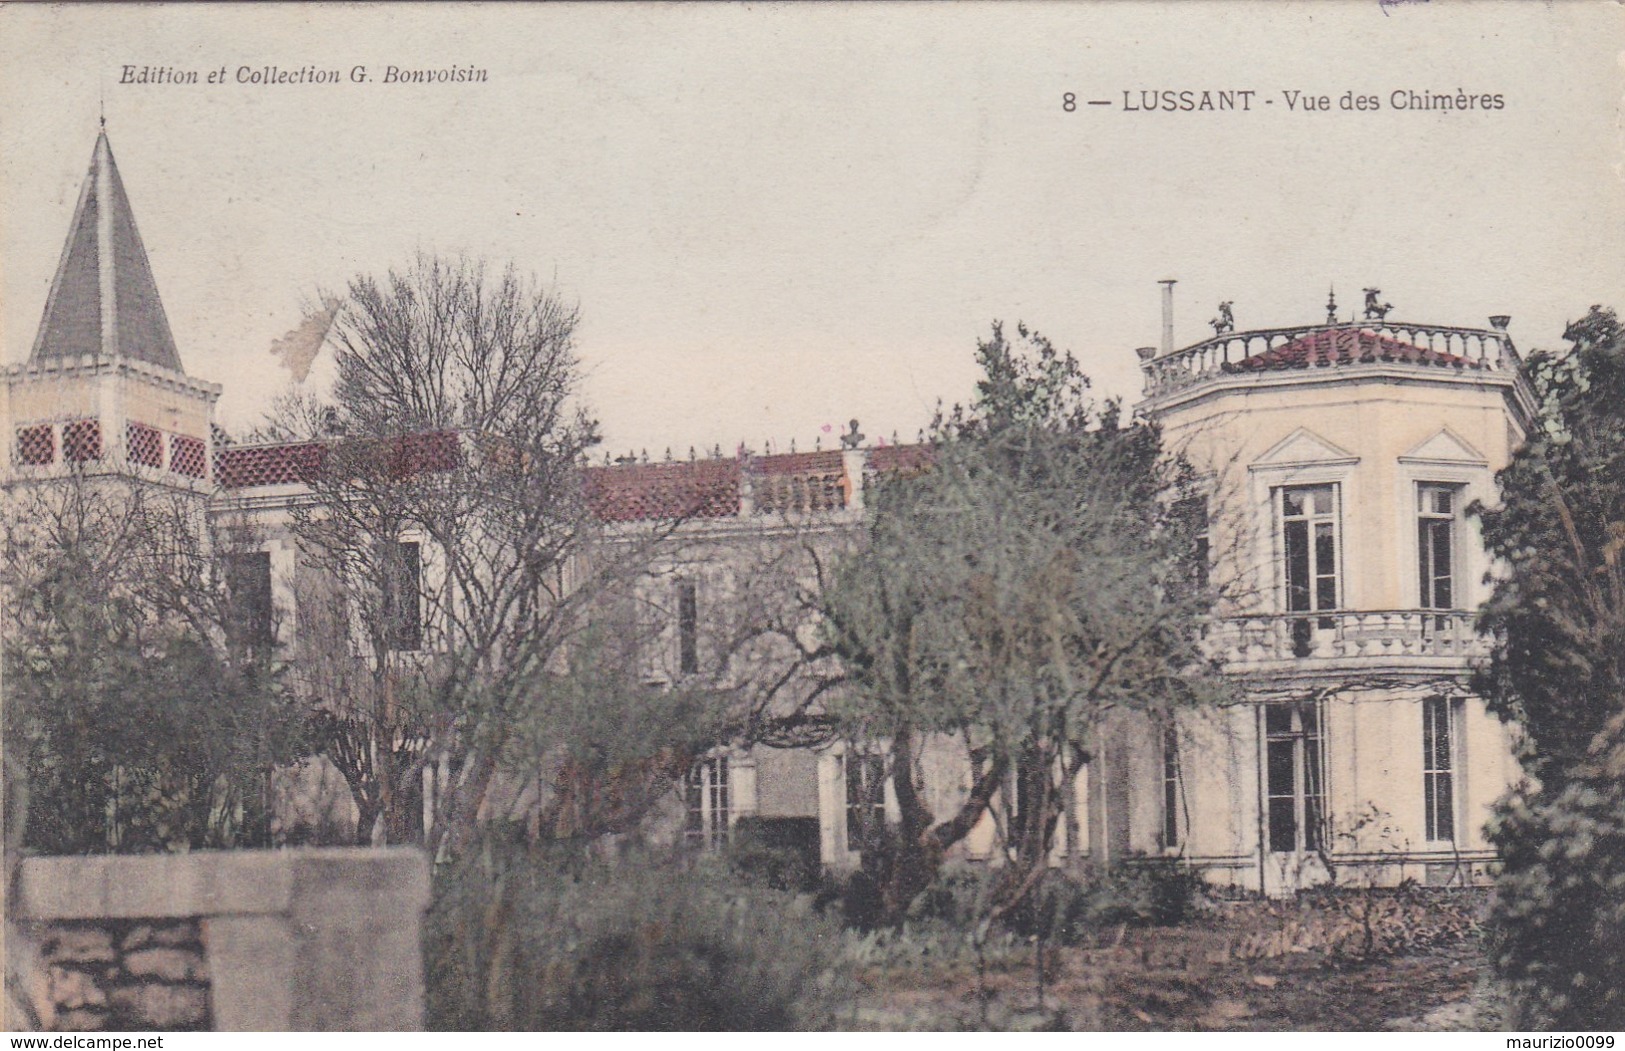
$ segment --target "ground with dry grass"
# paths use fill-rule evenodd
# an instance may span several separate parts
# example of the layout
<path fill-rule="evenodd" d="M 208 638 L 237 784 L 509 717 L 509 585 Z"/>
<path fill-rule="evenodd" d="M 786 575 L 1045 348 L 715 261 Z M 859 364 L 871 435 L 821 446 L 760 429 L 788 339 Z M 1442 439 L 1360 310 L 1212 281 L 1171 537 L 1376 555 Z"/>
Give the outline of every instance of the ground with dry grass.
<path fill-rule="evenodd" d="M 1350 893 L 1289 902 L 1212 902 L 1184 926 L 1095 931 L 1084 945 L 1045 948 L 1042 991 L 1034 943 L 1009 940 L 987 943 L 979 958 L 973 947 L 905 936 L 859 965 L 857 1002 L 843 1024 L 864 1029 L 1283 1030 L 1419 1030 L 1494 1029 L 1500 1026 L 1500 1007 L 1486 976 L 1479 919 L 1485 905 L 1481 894 L 1414 891 L 1394 894 Z"/>

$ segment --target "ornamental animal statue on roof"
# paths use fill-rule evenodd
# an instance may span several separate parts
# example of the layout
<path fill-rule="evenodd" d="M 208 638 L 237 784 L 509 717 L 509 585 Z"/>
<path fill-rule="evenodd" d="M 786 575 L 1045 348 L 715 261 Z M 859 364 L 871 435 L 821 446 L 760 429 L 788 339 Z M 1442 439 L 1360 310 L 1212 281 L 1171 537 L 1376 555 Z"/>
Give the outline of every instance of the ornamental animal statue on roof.
<path fill-rule="evenodd" d="M 1364 288 L 1365 297 L 1364 312 L 1365 319 L 1384 320 L 1387 314 L 1392 308 L 1391 304 L 1379 302 L 1380 289 L 1374 288 Z"/>
<path fill-rule="evenodd" d="M 1216 336 L 1228 334 L 1234 331 L 1234 321 L 1232 309 L 1233 301 L 1222 301 L 1218 306 L 1218 316 L 1210 320 L 1210 324 L 1214 329 Z"/>

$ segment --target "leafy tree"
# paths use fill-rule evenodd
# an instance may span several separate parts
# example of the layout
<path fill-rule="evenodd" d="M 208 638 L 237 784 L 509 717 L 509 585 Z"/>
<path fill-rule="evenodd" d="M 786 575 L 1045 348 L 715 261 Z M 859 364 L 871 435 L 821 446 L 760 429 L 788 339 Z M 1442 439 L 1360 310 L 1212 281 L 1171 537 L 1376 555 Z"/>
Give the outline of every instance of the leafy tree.
<path fill-rule="evenodd" d="M 1618 978 L 1625 969 L 1625 782 L 1625 716 L 1619 716 L 1597 737 L 1591 754 L 1558 783 L 1516 792 L 1499 807 L 1490 830 L 1504 862 L 1491 917 L 1491 960 L 1511 993 L 1511 1028 L 1618 1029 L 1625 1027 L 1625 995 Z"/>
<path fill-rule="evenodd" d="M 49 852 L 145 851 L 269 844 L 270 819 L 265 793 L 272 766 L 300 755 L 303 719 L 264 651 L 247 638 L 221 562 L 242 538 L 232 529 L 208 529 L 193 497 L 132 481 L 83 475 L 19 485 L 9 496 L 3 567 L 6 594 L 5 733 L 8 769 L 22 771 L 27 789 L 25 845 Z"/>
<path fill-rule="evenodd" d="M 1528 771 L 1546 781 L 1561 782 L 1586 755 L 1595 736 L 1620 707 L 1625 683 L 1625 378 L 1625 339 L 1614 311 L 1596 307 L 1564 333 L 1574 346 L 1568 354 L 1533 353 L 1525 367 L 1541 408 L 1536 428 L 1499 477 L 1500 506 L 1479 509 L 1486 546 L 1508 567 L 1483 613 L 1483 625 L 1500 639 L 1482 688 L 1500 713 L 1524 727 Z"/>
<path fill-rule="evenodd" d="M 1534 782 L 1521 785 L 1501 807 L 1490 829 L 1505 861 L 1493 917 L 1495 964 L 1514 994 L 1520 1024 L 1588 1028 L 1625 1026 L 1625 999 L 1617 979 L 1625 960 L 1625 921 L 1619 889 L 1625 882 L 1625 595 L 1625 334 L 1612 310 L 1594 307 L 1564 333 L 1573 346 L 1566 354 L 1532 353 L 1525 368 L 1541 408 L 1532 434 L 1499 476 L 1501 504 L 1479 510 L 1487 546 L 1507 567 L 1480 619 L 1497 637 L 1494 659 L 1477 686 L 1504 717 L 1518 721 L 1524 733 L 1522 760 Z"/>
<path fill-rule="evenodd" d="M 895 923 L 936 874 L 945 852 L 971 832 L 1002 788 L 1019 803 L 1007 827 L 1012 864 L 1005 867 L 999 909 L 1021 903 L 1042 875 L 1067 793 L 1093 754 L 1101 722 L 1114 710 L 1162 711 L 1218 698 L 1224 689 L 1198 649 L 1198 618 L 1211 599 L 1191 565 L 1197 523 L 1175 511 L 1190 479 L 1163 455 L 1156 426 L 1138 422 L 1124 426 L 1117 403 L 1094 404 L 1075 360 L 1023 326 L 1011 342 L 997 323 L 976 354 L 984 374 L 972 405 L 938 416 L 932 467 L 911 477 L 882 479 L 870 504 L 864 545 L 838 566 L 824 592 L 823 611 L 832 643 L 846 665 L 851 685 L 829 702 L 848 737 L 882 746 L 899 805 L 900 823 L 864 851 L 881 883 L 882 916 Z M 964 749 L 972 776 L 964 801 L 939 819 L 923 791 L 922 752 L 952 738 Z"/>

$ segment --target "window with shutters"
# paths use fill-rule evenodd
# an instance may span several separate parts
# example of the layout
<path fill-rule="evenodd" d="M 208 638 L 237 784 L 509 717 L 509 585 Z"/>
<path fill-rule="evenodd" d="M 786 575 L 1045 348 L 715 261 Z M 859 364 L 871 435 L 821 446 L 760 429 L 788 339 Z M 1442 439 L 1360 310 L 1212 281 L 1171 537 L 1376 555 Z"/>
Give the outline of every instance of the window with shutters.
<path fill-rule="evenodd" d="M 156 428 L 132 421 L 126 424 L 126 443 L 128 460 L 131 464 L 162 469 L 164 441 L 162 432 Z"/>
<path fill-rule="evenodd" d="M 1187 556 L 1188 562 L 1187 577 L 1196 588 L 1206 589 L 1210 582 L 1210 567 L 1209 514 L 1208 501 L 1205 495 L 1181 499 L 1173 506 L 1173 514 L 1179 526 L 1190 539 L 1190 546 Z"/>
<path fill-rule="evenodd" d="M 169 463 L 171 472 L 195 478 L 203 478 L 207 472 L 207 458 L 206 445 L 201 439 L 183 435 L 172 435 L 170 440 Z"/>
<path fill-rule="evenodd" d="M 44 466 L 54 463 L 56 455 L 56 444 L 53 426 L 49 423 L 18 428 L 16 432 L 16 451 L 19 464 L 29 466 Z"/>

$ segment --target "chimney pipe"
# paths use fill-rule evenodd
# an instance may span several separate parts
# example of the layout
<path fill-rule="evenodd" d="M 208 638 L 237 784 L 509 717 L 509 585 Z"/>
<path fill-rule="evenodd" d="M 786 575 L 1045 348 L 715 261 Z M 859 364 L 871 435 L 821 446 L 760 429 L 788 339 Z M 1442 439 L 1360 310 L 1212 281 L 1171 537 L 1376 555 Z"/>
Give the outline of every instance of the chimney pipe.
<path fill-rule="evenodd" d="M 1176 279 L 1164 279 L 1159 282 L 1162 287 L 1162 329 L 1161 352 L 1164 355 L 1170 354 L 1174 348 L 1173 295 L 1173 289 Z"/>

